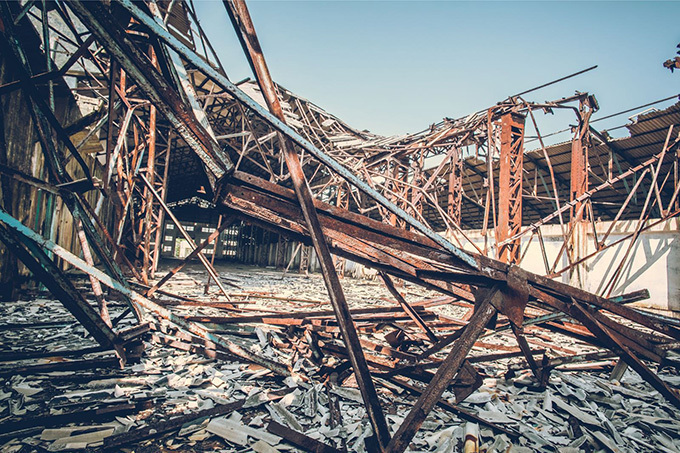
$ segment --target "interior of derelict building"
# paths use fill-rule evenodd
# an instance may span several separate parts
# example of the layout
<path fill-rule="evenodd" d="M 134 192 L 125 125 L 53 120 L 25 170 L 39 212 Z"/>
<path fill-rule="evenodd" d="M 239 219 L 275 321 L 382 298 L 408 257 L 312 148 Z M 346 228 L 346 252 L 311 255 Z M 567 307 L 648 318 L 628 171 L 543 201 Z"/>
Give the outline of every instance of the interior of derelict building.
<path fill-rule="evenodd" d="M 531 89 L 461 118 L 447 118 L 414 134 L 384 137 L 354 127 L 273 81 L 245 2 L 237 0 L 224 3 L 253 72 L 252 80 L 230 81 L 198 21 L 191 1 L 128 2 L 0 2 L 0 295 L 5 301 L 0 307 L 0 442 L 4 451 L 124 450 L 129 451 L 651 451 L 680 449 L 678 343 L 680 339 L 678 262 L 680 103 L 653 109 L 664 99 L 636 108 L 617 136 L 597 128 L 597 93 L 580 92 L 552 101 L 534 102 Z M 555 143 L 539 132 L 544 114 L 567 113 L 568 140 Z"/>

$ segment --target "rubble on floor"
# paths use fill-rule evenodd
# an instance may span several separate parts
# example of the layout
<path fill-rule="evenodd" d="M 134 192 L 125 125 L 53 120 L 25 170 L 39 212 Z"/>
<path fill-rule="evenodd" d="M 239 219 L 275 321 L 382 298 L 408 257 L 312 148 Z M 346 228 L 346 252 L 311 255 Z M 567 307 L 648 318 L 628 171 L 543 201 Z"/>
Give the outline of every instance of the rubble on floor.
<path fill-rule="evenodd" d="M 145 350 L 138 362 L 116 367 L 117 359 L 111 351 L 102 351 L 60 304 L 42 293 L 1 305 L 0 438 L 2 452 L 63 451 L 101 449 L 124 451 L 256 451 L 370 451 L 371 426 L 339 336 L 320 275 L 304 276 L 242 266 L 217 267 L 222 276 L 240 287 L 232 292 L 230 302 L 213 294 L 204 295 L 204 273 L 190 265 L 163 289 L 188 299 L 183 300 L 159 294 L 157 301 L 187 319 L 200 319 L 212 332 L 226 337 L 251 352 L 282 364 L 290 370 L 289 377 L 280 376 L 261 366 L 239 360 L 209 342 L 184 332 L 168 321 L 149 316 L 151 330 L 144 338 Z M 478 340 L 467 362 L 474 363 L 480 378 L 453 382 L 411 442 L 411 450 L 444 452 L 465 451 L 613 451 L 680 451 L 680 412 L 640 377 L 626 368 L 618 380 L 609 380 L 616 359 L 572 338 L 526 327 L 527 341 L 552 359 L 579 354 L 590 354 L 590 363 L 578 362 L 555 367 L 544 388 L 529 372 L 511 338 L 502 331 Z M 398 428 L 431 375 L 429 370 L 445 355 L 440 351 L 410 368 L 428 346 L 426 335 L 406 316 L 380 281 L 345 279 L 343 283 L 392 433 Z M 449 299 L 406 283 L 398 289 L 440 335 L 461 327 L 471 306 L 450 303 Z M 666 368 L 658 373 L 665 382 L 677 389 L 680 378 L 675 368 Z M 110 304 L 113 320 L 126 306 L 113 300 Z M 134 322 L 124 317 L 119 327 Z"/>

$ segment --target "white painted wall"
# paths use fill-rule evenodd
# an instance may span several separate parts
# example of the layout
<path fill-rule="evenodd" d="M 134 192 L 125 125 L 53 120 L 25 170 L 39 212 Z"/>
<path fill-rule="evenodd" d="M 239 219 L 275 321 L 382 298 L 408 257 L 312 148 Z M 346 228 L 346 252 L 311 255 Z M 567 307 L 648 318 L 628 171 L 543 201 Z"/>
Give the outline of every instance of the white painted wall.
<path fill-rule="evenodd" d="M 639 303 L 639 305 L 665 310 L 680 311 L 680 219 L 675 218 L 661 223 L 642 233 L 630 253 L 617 284 L 611 294 L 612 296 L 647 288 L 651 296 L 649 300 Z M 587 271 L 584 289 L 601 295 L 607 282 L 611 278 L 630 244 L 629 239 L 599 253 L 584 263 Z M 529 243 L 528 238 L 522 240 L 522 253 L 524 257 L 520 266 L 529 271 L 543 275 L 547 274 L 537 236 Z M 551 267 L 563 244 L 560 225 L 549 225 L 541 228 L 547 256 Z M 607 241 L 608 245 L 626 236 L 635 230 L 636 221 L 624 221 L 617 224 Z M 484 240 L 479 230 L 464 232 L 479 248 L 483 249 Z M 595 252 L 594 233 L 589 225 L 587 253 Z M 612 222 L 599 222 L 597 226 L 598 237 L 602 238 Z M 459 234 L 458 238 L 466 250 L 475 251 L 474 247 Z M 555 269 L 559 271 L 569 263 L 564 255 Z M 558 277 L 562 282 L 569 283 L 567 272 Z M 489 242 L 493 243 L 493 230 L 489 234 Z M 648 224 L 653 223 L 657 220 L 651 219 Z"/>

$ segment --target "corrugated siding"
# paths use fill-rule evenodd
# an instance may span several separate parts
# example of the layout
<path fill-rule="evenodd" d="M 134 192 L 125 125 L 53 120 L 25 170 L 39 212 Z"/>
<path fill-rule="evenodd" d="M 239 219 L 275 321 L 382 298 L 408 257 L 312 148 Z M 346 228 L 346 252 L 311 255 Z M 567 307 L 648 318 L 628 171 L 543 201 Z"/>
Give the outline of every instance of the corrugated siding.
<path fill-rule="evenodd" d="M 71 214 L 58 197 L 51 196 L 28 185 L 3 177 L 3 183 L 0 187 L 0 199 L 5 210 L 28 226 L 46 237 L 52 237 L 59 245 L 78 255 L 80 250 Z M 45 180 L 49 179 L 43 156 L 29 111 L 26 99 L 21 90 L 0 96 L 0 109 L 5 145 L 0 151 L 0 162 L 37 178 Z M 58 107 L 56 115 L 63 125 L 67 125 L 81 117 L 80 111 L 69 90 L 56 90 L 59 97 L 54 101 Z M 8 286 L 13 279 L 12 260 L 4 246 L 0 242 L 0 286 Z M 93 153 L 82 156 L 93 175 L 102 178 L 103 173 L 101 167 L 95 160 Z M 65 168 L 74 179 L 83 178 L 84 174 L 72 158 Z M 14 80 L 3 60 L 0 58 L 0 84 Z M 98 192 L 92 191 L 85 195 L 89 202 L 94 206 Z M 51 225 L 46 222 L 47 212 L 53 213 L 54 221 Z M 19 264 L 19 274 L 28 276 L 28 270 Z M 102 216 L 104 222 L 108 217 L 108 212 L 104 211 Z"/>

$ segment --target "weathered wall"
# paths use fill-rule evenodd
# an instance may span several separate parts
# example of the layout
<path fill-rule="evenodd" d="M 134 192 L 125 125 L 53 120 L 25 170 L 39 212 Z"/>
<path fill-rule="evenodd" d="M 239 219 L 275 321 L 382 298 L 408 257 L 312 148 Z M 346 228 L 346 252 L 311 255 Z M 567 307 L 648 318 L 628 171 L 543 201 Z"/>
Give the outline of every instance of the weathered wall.
<path fill-rule="evenodd" d="M 0 202 L 6 211 L 26 225 L 76 254 L 80 253 L 72 217 L 59 198 L 2 175 L 0 187 Z M 49 181 L 48 173 L 29 110 L 27 98 L 20 89 L 0 96 L 0 163 L 42 180 Z M 17 266 L 16 261 L 0 242 L 0 298 L 10 297 L 18 276 L 28 276 L 28 271 L 21 264 Z M 67 126 L 82 116 L 78 105 L 63 81 L 55 86 L 55 97 L 56 115 L 62 125 Z M 15 80 L 11 65 L 7 63 L 5 58 L 0 52 L 0 85 Z M 92 174 L 101 178 L 102 168 L 96 161 L 93 154 L 83 156 Z M 73 158 L 65 167 L 73 179 L 83 178 L 84 174 Z M 97 192 L 92 191 L 85 196 L 92 205 L 96 202 Z M 92 144 L 88 142 L 88 149 L 92 149 Z"/>
<path fill-rule="evenodd" d="M 617 284 L 611 294 L 613 296 L 644 289 L 650 290 L 650 299 L 636 304 L 640 306 L 673 311 L 680 313 L 680 219 L 676 218 L 661 223 L 642 233 L 630 253 Z M 259 228 L 246 225 L 241 229 L 235 259 L 241 263 L 272 267 L 276 265 L 277 236 Z M 605 286 L 615 272 L 631 241 L 625 240 L 619 244 L 601 252 L 583 264 L 585 278 L 581 287 L 593 293 L 602 294 Z M 535 238 L 530 243 L 528 239 L 523 239 L 521 251 L 523 258 L 521 267 L 536 274 L 545 275 L 546 271 L 539 241 Z M 560 225 L 548 225 L 541 228 L 548 262 L 552 265 L 563 245 Z M 636 221 L 621 221 L 615 226 L 607 242 L 611 243 L 629 236 L 635 229 Z M 346 260 L 345 274 L 360 277 L 373 277 L 375 273 L 362 265 Z M 584 253 L 589 254 L 595 251 L 594 233 L 589 225 Z M 466 231 L 467 236 L 482 250 L 484 242 L 479 230 Z M 284 267 L 290 263 L 297 246 L 297 242 L 289 242 L 286 246 Z M 602 238 L 612 222 L 599 222 L 597 226 L 598 237 Z M 313 249 L 310 256 L 310 271 L 318 271 L 319 265 Z M 559 271 L 568 265 L 568 258 L 563 254 L 555 270 Z M 291 263 L 290 270 L 297 273 L 300 260 L 299 252 Z M 477 252 L 472 245 L 459 238 L 467 250 Z M 569 276 L 567 272 L 558 277 L 563 283 L 569 283 Z M 650 219 L 648 225 L 658 220 Z"/>
<path fill-rule="evenodd" d="M 229 260 L 241 263 L 265 267 L 277 267 L 278 248 L 279 246 L 278 235 L 253 225 L 243 224 L 239 222 L 219 236 L 219 243 L 216 249 L 217 253 L 216 260 Z M 177 240 L 182 238 L 172 224 L 166 220 L 164 229 L 162 258 L 181 258 L 177 253 Z M 289 267 L 289 271 L 294 272 L 298 271 L 301 259 L 301 252 L 298 248 L 299 242 L 289 241 L 281 244 L 285 249 L 283 254 L 282 267 Z M 215 228 L 216 224 L 212 224 L 182 221 L 182 224 L 189 228 L 187 232 L 198 245 L 212 233 L 207 227 Z M 316 272 L 320 270 L 320 264 L 312 247 L 308 245 L 309 251 L 309 272 Z M 212 246 L 208 246 L 204 252 L 208 256 L 212 255 Z M 353 269 L 354 263 L 347 261 L 346 271 Z"/>
<path fill-rule="evenodd" d="M 664 222 L 642 233 L 630 253 L 621 275 L 611 295 L 613 296 L 648 288 L 651 298 L 638 304 L 652 308 L 680 312 L 680 219 L 675 218 Z M 601 295 L 605 286 L 616 270 L 630 243 L 628 239 L 617 245 L 603 251 L 585 262 L 585 281 L 582 288 Z M 538 274 L 547 274 L 538 240 L 534 238 L 527 246 L 528 240 L 523 240 L 521 253 L 525 256 L 520 267 Z M 557 256 L 563 244 L 560 225 L 549 225 L 541 228 L 547 256 L 551 265 Z M 611 243 L 627 236 L 635 230 L 636 221 L 624 221 L 617 224 L 607 242 Z M 586 254 L 590 254 L 595 251 L 594 235 L 590 226 L 587 232 Z M 483 247 L 483 239 L 478 230 L 465 232 L 479 247 Z M 610 226 L 612 222 L 599 222 L 596 227 L 600 239 Z M 568 265 L 568 259 L 564 255 L 556 270 L 560 270 Z M 564 283 L 569 283 L 569 278 L 566 272 L 560 278 Z M 465 249 L 475 250 L 468 244 Z M 648 223 L 654 223 L 657 219 L 650 219 Z"/>

